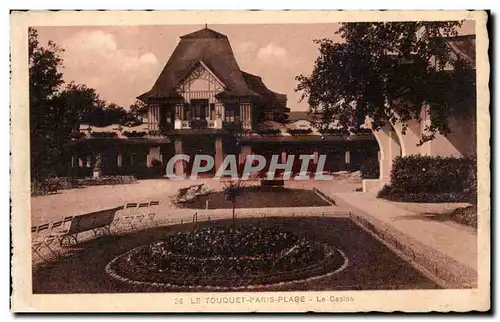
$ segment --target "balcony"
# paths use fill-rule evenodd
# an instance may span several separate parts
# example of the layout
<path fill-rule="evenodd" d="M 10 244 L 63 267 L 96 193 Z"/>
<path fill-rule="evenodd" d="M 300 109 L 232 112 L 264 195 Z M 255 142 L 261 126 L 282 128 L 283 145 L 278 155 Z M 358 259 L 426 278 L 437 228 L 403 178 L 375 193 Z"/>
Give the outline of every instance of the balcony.
<path fill-rule="evenodd" d="M 177 130 L 181 130 L 190 129 L 194 130 L 205 129 L 209 128 L 210 129 L 221 129 L 222 127 L 222 121 L 220 120 L 202 119 L 193 119 L 191 120 L 177 120 L 176 119 L 174 128 Z"/>

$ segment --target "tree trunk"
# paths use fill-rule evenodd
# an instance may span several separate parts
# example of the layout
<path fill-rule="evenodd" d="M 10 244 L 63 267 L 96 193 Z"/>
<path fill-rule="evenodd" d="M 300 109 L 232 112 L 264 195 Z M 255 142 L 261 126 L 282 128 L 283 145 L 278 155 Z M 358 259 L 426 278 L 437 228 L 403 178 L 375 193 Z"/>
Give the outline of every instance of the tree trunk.
<path fill-rule="evenodd" d="M 232 221 L 234 227 L 235 225 L 235 200 L 233 200 L 232 205 Z"/>

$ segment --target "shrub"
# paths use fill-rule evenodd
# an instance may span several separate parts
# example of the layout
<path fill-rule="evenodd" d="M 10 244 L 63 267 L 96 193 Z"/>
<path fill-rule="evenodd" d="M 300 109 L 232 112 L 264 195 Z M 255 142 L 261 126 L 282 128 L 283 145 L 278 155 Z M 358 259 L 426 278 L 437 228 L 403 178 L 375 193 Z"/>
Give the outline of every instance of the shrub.
<path fill-rule="evenodd" d="M 77 178 L 59 177 L 51 177 L 46 179 L 33 180 L 31 183 L 31 196 L 37 196 L 49 194 L 55 192 L 59 190 L 68 189 L 74 188 L 78 186 Z"/>
<path fill-rule="evenodd" d="M 90 133 L 91 137 L 96 138 L 110 138 L 118 136 L 116 132 L 106 131 L 108 132 L 92 132 Z"/>
<path fill-rule="evenodd" d="M 258 134 L 261 135 L 279 135 L 281 133 L 280 129 L 264 129 L 266 130 L 257 131 Z"/>
<path fill-rule="evenodd" d="M 458 208 L 451 212 L 449 215 L 451 219 L 461 224 L 470 226 L 476 228 L 477 228 L 477 207 L 473 206 L 469 206 L 462 208 Z"/>
<path fill-rule="evenodd" d="M 475 198 L 475 193 L 477 189 L 476 176 L 476 162 L 474 157 L 436 157 L 428 156 L 413 155 L 405 157 L 399 157 L 394 160 L 391 176 L 390 185 L 387 185 L 379 192 L 378 197 L 394 201 L 415 202 L 454 202 L 473 201 Z"/>
<path fill-rule="evenodd" d="M 141 138 L 147 135 L 147 132 L 143 131 L 137 131 L 133 130 L 135 131 L 125 131 L 124 130 L 123 135 L 129 138 Z"/>
<path fill-rule="evenodd" d="M 365 161 L 361 166 L 360 170 L 361 172 L 361 177 L 364 179 L 378 179 L 380 176 L 380 172 L 379 161 L 375 158 L 369 158 L 365 160 Z"/>
<path fill-rule="evenodd" d="M 46 185 L 41 181 L 37 180 L 32 180 L 31 183 L 31 196 L 37 196 L 44 195 L 48 193 L 48 189 Z"/>
<path fill-rule="evenodd" d="M 124 120 L 119 124 L 130 127 L 141 125 L 143 124 L 143 121 L 139 119 L 135 118 L 133 119 Z"/>
<path fill-rule="evenodd" d="M 78 182 L 79 185 L 87 186 L 106 185 L 110 185 L 127 184 L 135 182 L 137 179 L 133 176 L 123 176 L 117 175 L 119 176 L 105 176 L 97 178 L 87 178 L 79 179 Z"/>
<path fill-rule="evenodd" d="M 287 132 L 292 135 L 307 135 L 313 132 L 311 128 L 306 128 L 308 129 L 288 129 Z"/>
<path fill-rule="evenodd" d="M 464 191 L 469 197 L 469 199 L 472 203 L 476 203 L 477 199 L 477 159 L 475 155 L 472 155 L 467 158 L 469 162 L 468 165 L 469 165 L 469 169 L 468 174 L 464 183 Z"/>
<path fill-rule="evenodd" d="M 325 129 L 321 129 L 320 132 L 321 134 L 328 135 L 345 135 L 349 133 L 344 130 L 345 129 L 337 128 L 329 128 Z"/>
<path fill-rule="evenodd" d="M 471 164 L 471 160 L 467 158 L 443 157 L 422 156 L 418 155 L 413 155 L 405 157 L 399 157 L 394 160 L 391 176 L 391 185 L 401 190 L 408 192 L 419 192 L 423 191 L 433 193 L 462 192 L 469 174 Z"/>

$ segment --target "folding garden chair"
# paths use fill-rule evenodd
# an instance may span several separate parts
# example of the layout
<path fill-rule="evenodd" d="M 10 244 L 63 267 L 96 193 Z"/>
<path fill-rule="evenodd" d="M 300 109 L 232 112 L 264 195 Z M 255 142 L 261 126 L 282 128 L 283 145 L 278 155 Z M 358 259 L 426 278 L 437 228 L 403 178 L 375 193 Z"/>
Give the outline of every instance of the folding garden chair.
<path fill-rule="evenodd" d="M 59 255 L 52 249 L 51 245 L 57 238 L 51 235 L 50 233 L 53 227 L 58 227 L 62 225 L 63 221 L 58 221 L 51 225 L 48 223 L 37 226 L 31 227 L 32 237 L 32 251 L 39 256 L 44 262 L 48 260 L 42 254 L 43 248 L 47 248 L 56 258 Z"/>
<path fill-rule="evenodd" d="M 152 222 L 155 227 L 157 224 L 156 219 L 155 221 L 156 212 L 159 207 L 159 201 L 150 201 L 149 206 L 149 212 L 148 212 L 146 220 L 148 220 Z"/>
<path fill-rule="evenodd" d="M 135 227 L 138 227 L 140 225 L 144 226 L 144 224 L 143 222 L 147 215 L 149 211 L 149 202 L 145 202 L 147 203 L 140 203 L 138 206 L 137 211 L 133 219 L 133 221 L 137 226 Z"/>
<path fill-rule="evenodd" d="M 115 215 L 112 222 L 110 226 L 110 229 L 113 229 L 117 232 L 121 232 L 122 230 L 120 226 L 120 224 L 122 221 L 123 214 L 125 206 L 122 206 L 117 208 Z"/>
<path fill-rule="evenodd" d="M 119 217 L 119 219 L 126 223 L 129 227 L 130 229 L 134 229 L 132 222 L 134 216 L 137 211 L 137 208 L 138 204 L 136 203 L 127 203 L 124 207 L 124 208 Z"/>
<path fill-rule="evenodd" d="M 124 212 L 123 219 L 125 219 L 129 226 L 132 230 L 136 228 L 135 223 L 139 208 L 138 209 L 139 204 L 137 203 L 127 203 L 125 207 Z"/>

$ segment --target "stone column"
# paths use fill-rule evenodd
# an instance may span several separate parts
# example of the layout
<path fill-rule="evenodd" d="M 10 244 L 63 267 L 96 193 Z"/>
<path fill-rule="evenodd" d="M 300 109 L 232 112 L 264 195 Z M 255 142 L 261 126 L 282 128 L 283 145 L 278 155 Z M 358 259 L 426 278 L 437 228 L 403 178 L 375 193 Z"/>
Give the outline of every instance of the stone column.
<path fill-rule="evenodd" d="M 92 158 L 89 154 L 89 156 L 87 156 L 86 161 L 86 167 L 88 168 L 92 167 Z"/>
<path fill-rule="evenodd" d="M 85 167 L 85 164 L 83 159 L 81 158 L 77 159 L 79 160 L 79 167 L 81 168 Z"/>
<path fill-rule="evenodd" d="M 346 165 L 349 165 L 351 162 L 351 154 L 349 149 L 346 149 L 345 152 L 345 161 Z"/>
<path fill-rule="evenodd" d="M 71 168 L 75 167 L 76 162 L 76 158 L 73 154 L 71 157 Z"/>
<path fill-rule="evenodd" d="M 215 171 L 217 171 L 222 163 L 224 158 L 223 147 L 223 143 L 221 138 L 217 138 L 215 142 L 215 151 L 216 149 L 214 164 L 215 162 Z"/>
<path fill-rule="evenodd" d="M 118 167 L 122 167 L 123 163 L 123 157 L 121 152 L 118 152 L 117 155 L 117 165 Z"/>
<path fill-rule="evenodd" d="M 174 166 L 174 170 L 175 174 L 179 176 L 185 174 L 184 161 L 177 161 Z M 175 155 L 176 154 L 183 154 L 183 150 L 182 141 L 180 138 L 176 138 L 174 142 Z"/>
<path fill-rule="evenodd" d="M 393 129 L 391 129 L 389 124 L 389 129 L 384 129 L 384 151 L 380 163 L 380 177 L 384 183 L 390 182 L 390 175 L 392 168 L 392 164 L 394 160 L 400 153 L 400 148 L 397 142 L 397 135 Z"/>
<path fill-rule="evenodd" d="M 251 147 L 250 145 L 242 145 L 241 148 L 239 158 L 239 162 L 240 164 L 244 164 L 247 156 L 252 154 Z"/>

